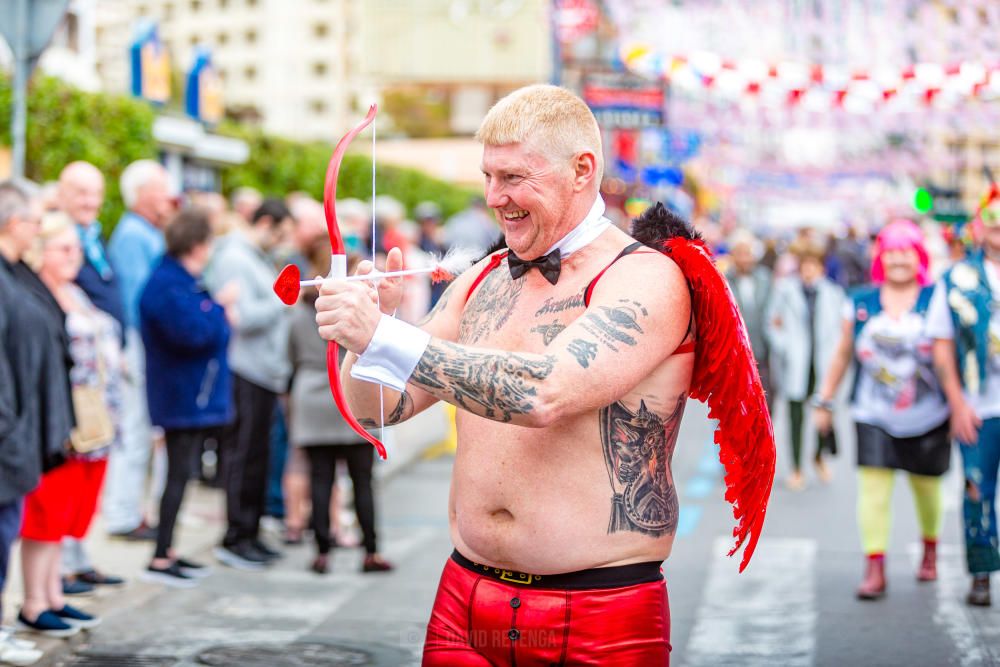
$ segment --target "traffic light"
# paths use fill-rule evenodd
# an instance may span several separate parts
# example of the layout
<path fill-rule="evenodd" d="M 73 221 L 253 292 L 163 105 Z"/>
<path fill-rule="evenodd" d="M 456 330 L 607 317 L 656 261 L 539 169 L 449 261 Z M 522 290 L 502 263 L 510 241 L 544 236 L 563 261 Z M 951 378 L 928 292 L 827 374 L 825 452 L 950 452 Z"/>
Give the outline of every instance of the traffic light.
<path fill-rule="evenodd" d="M 914 193 L 913 202 L 913 206 L 916 211 L 922 214 L 926 214 L 933 210 L 934 206 L 934 197 L 928 190 L 922 187 L 918 187 Z"/>

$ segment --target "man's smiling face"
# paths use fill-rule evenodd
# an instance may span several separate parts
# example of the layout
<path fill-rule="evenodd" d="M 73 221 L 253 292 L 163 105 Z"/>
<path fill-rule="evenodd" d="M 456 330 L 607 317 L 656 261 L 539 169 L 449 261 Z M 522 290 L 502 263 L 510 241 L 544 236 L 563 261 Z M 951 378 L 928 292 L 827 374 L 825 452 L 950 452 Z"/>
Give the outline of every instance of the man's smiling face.
<path fill-rule="evenodd" d="M 484 188 L 487 205 L 494 210 L 508 246 L 517 256 L 528 260 L 536 258 L 544 253 L 570 229 L 565 229 L 574 194 L 574 174 L 568 160 L 564 163 L 554 162 L 526 142 L 502 145 L 484 145 L 481 168 L 485 179 Z"/>

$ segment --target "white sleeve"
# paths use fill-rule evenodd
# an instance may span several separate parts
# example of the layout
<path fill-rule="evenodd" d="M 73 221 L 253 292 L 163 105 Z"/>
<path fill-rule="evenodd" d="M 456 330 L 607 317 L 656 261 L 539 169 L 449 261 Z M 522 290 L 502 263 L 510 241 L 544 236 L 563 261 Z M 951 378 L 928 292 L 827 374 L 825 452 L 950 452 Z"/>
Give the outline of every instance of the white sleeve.
<path fill-rule="evenodd" d="M 940 280 L 935 287 L 928 308 L 926 330 L 928 337 L 939 339 L 954 339 L 954 328 L 950 306 L 947 301 L 947 293 L 944 281 Z"/>
<path fill-rule="evenodd" d="M 856 316 L 854 303 L 853 299 L 845 298 L 841 308 L 841 316 L 844 320 L 853 322 Z"/>
<path fill-rule="evenodd" d="M 351 370 L 351 376 L 360 380 L 386 385 L 398 391 L 405 391 L 407 381 L 412 374 L 431 338 L 431 335 L 416 327 L 387 315 L 383 314 L 372 339 L 365 351 L 357 359 Z"/>

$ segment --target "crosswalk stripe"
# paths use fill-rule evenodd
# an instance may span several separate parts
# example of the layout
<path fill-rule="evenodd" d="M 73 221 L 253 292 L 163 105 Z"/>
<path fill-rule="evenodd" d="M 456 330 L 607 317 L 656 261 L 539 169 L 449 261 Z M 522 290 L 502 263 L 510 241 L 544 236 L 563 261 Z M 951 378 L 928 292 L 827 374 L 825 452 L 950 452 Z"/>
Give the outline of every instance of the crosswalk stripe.
<path fill-rule="evenodd" d="M 758 545 L 752 563 L 743 574 L 739 574 L 736 561 L 725 556 L 732 543 L 729 538 L 718 538 L 713 547 L 714 558 L 689 642 L 683 656 L 683 664 L 689 667 L 720 667 L 728 665 L 748 667 L 781 665 L 785 667 L 810 667 L 813 662 L 817 613 L 815 602 L 815 567 L 817 548 L 815 540 L 797 539 L 763 539 Z"/>
<path fill-rule="evenodd" d="M 1000 625 L 989 620 L 988 611 L 970 608 L 964 601 L 970 578 L 965 567 L 964 551 L 961 545 L 939 544 L 937 565 L 938 577 L 936 584 L 936 604 L 933 615 L 933 622 L 945 632 L 956 648 L 956 664 L 962 667 L 979 667 L 1000 664 Z M 912 543 L 906 548 L 914 569 L 922 557 L 922 544 Z"/>

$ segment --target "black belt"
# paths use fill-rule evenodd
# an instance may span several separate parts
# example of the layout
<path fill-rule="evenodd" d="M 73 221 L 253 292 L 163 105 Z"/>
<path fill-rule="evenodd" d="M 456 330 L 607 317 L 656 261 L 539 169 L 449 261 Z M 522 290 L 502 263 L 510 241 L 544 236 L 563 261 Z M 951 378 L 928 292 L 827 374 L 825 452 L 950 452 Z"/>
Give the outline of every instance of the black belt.
<path fill-rule="evenodd" d="M 450 558 L 460 566 L 476 574 L 506 583 L 529 587 L 568 590 L 603 589 L 617 588 L 660 581 L 664 579 L 661 569 L 661 563 L 657 561 L 646 562 L 610 567 L 595 568 L 572 572 L 547 575 L 538 575 L 494 567 L 473 562 L 455 550 Z"/>

